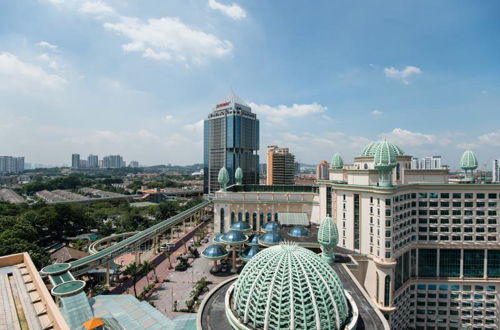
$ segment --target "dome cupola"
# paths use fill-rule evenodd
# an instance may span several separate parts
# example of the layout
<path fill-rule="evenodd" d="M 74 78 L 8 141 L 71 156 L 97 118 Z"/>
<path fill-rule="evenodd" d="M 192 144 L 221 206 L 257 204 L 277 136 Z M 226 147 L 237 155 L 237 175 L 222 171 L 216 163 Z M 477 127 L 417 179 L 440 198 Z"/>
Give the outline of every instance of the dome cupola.
<path fill-rule="evenodd" d="M 332 158 L 331 164 L 331 168 L 334 169 L 342 169 L 344 164 L 343 161 L 343 160 L 339 153 L 335 153 Z"/>
<path fill-rule="evenodd" d="M 477 169 L 478 165 L 478 161 L 477 158 L 475 154 L 472 150 L 466 150 L 463 154 L 460 161 L 460 166 L 463 170 L 467 171 L 471 171 Z"/>
<path fill-rule="evenodd" d="M 318 232 L 317 238 L 318 242 L 321 246 L 322 252 L 322 258 L 327 262 L 332 262 L 335 260 L 334 253 L 334 249 L 338 243 L 338 230 L 334 220 L 328 215 L 321 223 Z"/>

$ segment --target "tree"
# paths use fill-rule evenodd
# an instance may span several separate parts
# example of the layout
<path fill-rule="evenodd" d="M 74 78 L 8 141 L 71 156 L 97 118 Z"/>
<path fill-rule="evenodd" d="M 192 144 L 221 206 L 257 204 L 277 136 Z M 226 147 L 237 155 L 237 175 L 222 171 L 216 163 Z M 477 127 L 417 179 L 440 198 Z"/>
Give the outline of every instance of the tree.
<path fill-rule="evenodd" d="M 137 297 L 136 284 L 138 280 L 142 273 L 142 267 L 140 267 L 137 263 L 133 262 L 127 266 L 123 273 L 131 277 L 133 281 L 134 290 L 134 294 L 136 298 Z"/>
<path fill-rule="evenodd" d="M 152 262 L 148 261 L 144 261 L 142 265 L 144 272 L 149 286 L 149 282 L 148 275 L 152 270 L 156 279 L 156 275 L 155 266 Z"/>

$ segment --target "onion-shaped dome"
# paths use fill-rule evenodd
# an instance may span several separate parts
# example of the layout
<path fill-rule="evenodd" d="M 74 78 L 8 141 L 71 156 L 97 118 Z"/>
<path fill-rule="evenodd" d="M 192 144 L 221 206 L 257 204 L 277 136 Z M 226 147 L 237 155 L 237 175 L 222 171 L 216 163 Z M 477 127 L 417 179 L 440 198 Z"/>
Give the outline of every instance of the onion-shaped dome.
<path fill-rule="evenodd" d="M 247 261 L 249 260 L 257 254 L 260 250 L 261 249 L 257 246 L 249 246 L 251 247 L 247 247 L 242 253 L 240 253 L 239 257 L 244 260 Z"/>
<path fill-rule="evenodd" d="M 478 161 L 476 156 L 474 152 L 470 150 L 466 150 L 463 154 L 460 161 L 460 167 L 464 170 L 473 170 L 477 169 L 478 165 Z"/>
<path fill-rule="evenodd" d="M 321 223 L 319 228 L 318 233 L 317 239 L 320 244 L 328 248 L 332 248 L 337 246 L 339 238 L 338 237 L 338 230 L 334 220 L 331 217 L 327 216 Z"/>
<path fill-rule="evenodd" d="M 275 245 L 279 243 L 283 240 L 282 236 L 279 233 L 275 232 L 266 232 L 259 237 L 259 244 L 264 246 L 268 246 Z"/>
<path fill-rule="evenodd" d="M 396 148 L 395 150 L 394 145 L 386 141 L 381 141 L 383 142 L 378 143 L 374 155 L 374 165 L 375 169 L 380 170 L 387 170 L 391 169 L 397 165 L 397 158 L 398 154 Z"/>
<path fill-rule="evenodd" d="M 278 231 L 281 227 L 279 223 L 275 221 L 269 221 L 271 222 L 267 222 L 262 228 L 263 231 L 267 232 Z"/>
<path fill-rule="evenodd" d="M 377 149 L 380 144 L 386 142 L 389 146 L 396 154 L 397 156 L 401 156 L 405 154 L 403 150 L 397 145 L 386 141 L 377 141 L 375 142 L 371 142 L 363 148 L 363 149 L 360 156 L 363 157 L 372 157 L 374 156 Z"/>
<path fill-rule="evenodd" d="M 228 256 L 228 252 L 224 247 L 223 245 L 218 244 L 214 244 L 209 246 L 202 252 L 202 256 L 208 259 L 219 259 L 224 258 Z"/>
<path fill-rule="evenodd" d="M 222 167 L 219 172 L 218 175 L 218 182 L 221 186 L 223 190 L 224 190 L 230 180 L 228 171 L 227 170 L 225 167 Z"/>
<path fill-rule="evenodd" d="M 243 232 L 248 231 L 252 229 L 248 222 L 240 220 L 236 222 L 231 225 L 231 230 L 236 231 L 241 231 Z"/>
<path fill-rule="evenodd" d="M 243 172 L 241 168 L 239 167 L 238 167 L 235 172 L 235 180 L 237 185 L 242 185 L 243 176 Z"/>
<path fill-rule="evenodd" d="M 247 242 L 247 245 L 252 246 L 258 246 L 259 244 L 259 236 L 256 234 L 250 236 Z"/>
<path fill-rule="evenodd" d="M 294 226 L 288 231 L 288 235 L 295 237 L 305 237 L 309 235 L 309 231 L 304 227 L 302 226 Z"/>
<path fill-rule="evenodd" d="M 342 169 L 344 164 L 343 161 L 343 160 L 339 153 L 335 153 L 332 158 L 331 164 L 331 168 L 334 169 Z"/>
<path fill-rule="evenodd" d="M 226 233 L 220 238 L 221 242 L 226 244 L 233 245 L 241 244 L 246 242 L 248 238 L 248 236 L 239 231 L 230 231 Z"/>
<path fill-rule="evenodd" d="M 230 315 L 250 329 L 340 329 L 348 322 L 349 307 L 341 281 L 330 265 L 325 262 L 314 252 L 294 244 L 281 244 L 276 246 L 265 249 L 252 258 L 243 269 L 234 285 L 232 309 L 229 310 Z"/>
<path fill-rule="evenodd" d="M 218 233 L 220 234 L 216 234 L 213 239 L 214 244 L 224 244 L 221 240 L 221 239 L 224 234 L 222 233 Z"/>

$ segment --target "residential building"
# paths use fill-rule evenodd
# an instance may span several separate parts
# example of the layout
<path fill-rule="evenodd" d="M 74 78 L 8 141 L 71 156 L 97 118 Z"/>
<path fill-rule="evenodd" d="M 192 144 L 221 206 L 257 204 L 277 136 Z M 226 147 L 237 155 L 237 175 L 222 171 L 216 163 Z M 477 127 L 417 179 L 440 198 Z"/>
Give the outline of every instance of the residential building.
<path fill-rule="evenodd" d="M 99 164 L 99 160 L 97 155 L 90 154 L 87 159 L 87 164 L 88 168 L 98 168 Z"/>
<path fill-rule="evenodd" d="M 352 164 L 344 165 L 340 155 L 334 156 L 329 173 L 329 179 L 307 188 L 299 186 L 279 186 L 229 187 L 226 192 L 216 192 L 214 199 L 214 231 L 225 233 L 234 221 L 246 220 L 254 231 L 258 231 L 270 220 L 283 220 L 300 215 L 313 224 L 319 224 L 330 214 L 338 228 L 338 246 L 355 259 L 356 267 L 350 268 L 366 293 L 389 321 L 392 329 L 424 329 L 428 328 L 459 329 L 499 329 L 500 291 L 500 184 L 475 183 L 474 176 L 478 163 L 475 154 L 469 150 L 463 154 L 460 165 L 466 173 L 465 179 L 450 181 L 448 169 L 412 169 L 412 158 L 396 145 L 385 140 L 368 144 Z"/>
<path fill-rule="evenodd" d="M 24 171 L 24 157 L 1 156 L 0 156 L 0 174 L 17 173 Z"/>
<path fill-rule="evenodd" d="M 442 163 L 442 157 L 440 156 L 428 156 L 420 159 L 413 157 L 411 159 L 411 169 L 441 169 L 444 167 Z"/>
<path fill-rule="evenodd" d="M 295 156 L 289 152 L 289 148 L 280 148 L 274 145 L 272 146 L 268 146 L 267 157 L 267 185 L 290 185 L 294 184 L 295 180 L 295 174 L 296 170 L 295 161 Z"/>
<path fill-rule="evenodd" d="M 317 166 L 316 171 L 316 179 L 319 180 L 328 180 L 329 176 L 329 164 L 326 160 L 322 160 Z"/>
<path fill-rule="evenodd" d="M 215 106 L 204 123 L 204 193 L 211 193 L 220 189 L 220 186 L 217 179 L 220 170 L 223 166 L 228 170 L 229 176 L 229 186 L 235 183 L 234 173 L 239 166 L 243 170 L 244 184 L 259 184 L 259 158 L 258 154 L 259 146 L 259 123 L 256 114 L 252 113 L 250 107 L 237 96 L 231 93 Z"/>
<path fill-rule="evenodd" d="M 111 169 L 112 168 L 120 168 L 125 167 L 125 163 L 123 160 L 122 156 L 118 155 L 111 155 L 103 157 L 103 162 L 102 167 Z"/>
<path fill-rule="evenodd" d="M 72 154 L 72 166 L 70 166 L 74 169 L 79 169 L 80 167 L 80 155 L 78 154 Z"/>
<path fill-rule="evenodd" d="M 492 182 L 496 183 L 500 183 L 500 158 L 493 160 L 492 165 Z"/>
<path fill-rule="evenodd" d="M 80 159 L 80 161 L 79 168 L 85 169 L 83 168 L 88 168 L 88 161 L 84 159 Z"/>
<path fill-rule="evenodd" d="M 130 161 L 129 166 L 129 167 L 134 168 L 138 168 L 139 166 L 139 162 L 137 161 Z"/>

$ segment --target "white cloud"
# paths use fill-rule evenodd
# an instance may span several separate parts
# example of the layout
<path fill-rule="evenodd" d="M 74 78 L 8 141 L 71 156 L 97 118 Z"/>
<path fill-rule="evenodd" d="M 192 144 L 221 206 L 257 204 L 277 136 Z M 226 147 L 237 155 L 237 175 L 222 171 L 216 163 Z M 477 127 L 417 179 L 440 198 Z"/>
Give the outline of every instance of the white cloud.
<path fill-rule="evenodd" d="M 484 134 L 478 137 L 478 139 L 479 143 L 492 146 L 500 146 L 500 130 L 498 130 L 496 131 Z"/>
<path fill-rule="evenodd" d="M 79 9 L 80 13 L 99 15 L 107 15 L 112 14 L 114 13 L 114 9 L 100 0 L 94 0 L 92 1 L 84 1 L 81 5 Z"/>
<path fill-rule="evenodd" d="M 289 118 L 294 118 L 307 116 L 317 114 L 321 114 L 327 111 L 327 107 L 315 102 L 310 104 L 293 104 L 292 106 L 280 105 L 274 106 L 263 104 L 250 103 L 249 105 L 255 113 L 265 116 L 268 121 L 274 123 L 282 123 Z"/>
<path fill-rule="evenodd" d="M 208 6 L 213 9 L 221 12 L 231 18 L 235 20 L 237 20 L 242 19 L 246 17 L 246 13 L 245 10 L 235 3 L 233 3 L 230 5 L 225 5 L 216 1 L 217 0 L 209 0 L 208 2 Z"/>
<path fill-rule="evenodd" d="M 375 116 L 379 116 L 383 114 L 383 112 L 376 109 L 372 111 L 371 114 Z"/>
<path fill-rule="evenodd" d="M 200 120 L 192 124 L 188 124 L 183 126 L 184 129 L 193 133 L 196 133 L 201 134 L 203 130 L 204 122 L 204 120 Z"/>
<path fill-rule="evenodd" d="M 38 58 L 43 61 L 46 62 L 51 69 L 56 70 L 58 69 L 58 65 L 56 61 L 51 58 L 52 57 L 47 54 L 48 53 L 44 53 L 40 55 L 39 54 Z"/>
<path fill-rule="evenodd" d="M 206 58 L 222 57 L 231 53 L 233 46 L 229 41 L 220 39 L 216 36 L 205 32 L 193 29 L 182 22 L 179 18 L 165 17 L 158 19 L 149 19 L 145 22 L 136 18 L 122 17 L 118 23 L 105 23 L 104 26 L 108 31 L 113 31 L 130 39 L 129 43 L 123 45 L 122 48 L 127 52 L 141 52 L 143 56 L 151 59 L 183 62 L 187 64 L 191 63 L 202 63 Z"/>
<path fill-rule="evenodd" d="M 394 79 L 400 80 L 405 84 L 409 84 L 409 80 L 407 79 L 412 76 L 417 75 L 422 73 L 422 71 L 419 67 L 413 66 L 406 66 L 403 70 L 399 70 L 393 67 L 385 68 L 384 67 L 384 72 L 386 76 L 386 77 Z"/>
<path fill-rule="evenodd" d="M 7 86 L 12 83 L 18 85 L 24 82 L 38 84 L 49 88 L 58 89 L 62 88 L 66 84 L 66 80 L 62 77 L 58 75 L 48 73 L 40 67 L 27 63 L 22 61 L 13 54 L 4 52 L 5 53 L 0 53 L 0 74 L 4 79 L 0 79 L 0 81 Z"/>
<path fill-rule="evenodd" d="M 408 146 L 421 146 L 427 144 L 432 144 L 438 142 L 438 140 L 435 135 L 419 133 L 399 128 L 395 128 L 389 133 L 384 133 L 380 135 L 381 138 L 389 140 L 399 145 Z"/>
<path fill-rule="evenodd" d="M 52 44 L 46 41 L 41 41 L 36 44 L 36 45 L 42 48 L 44 48 L 48 49 L 52 51 L 54 51 L 58 49 L 58 46 Z"/>

